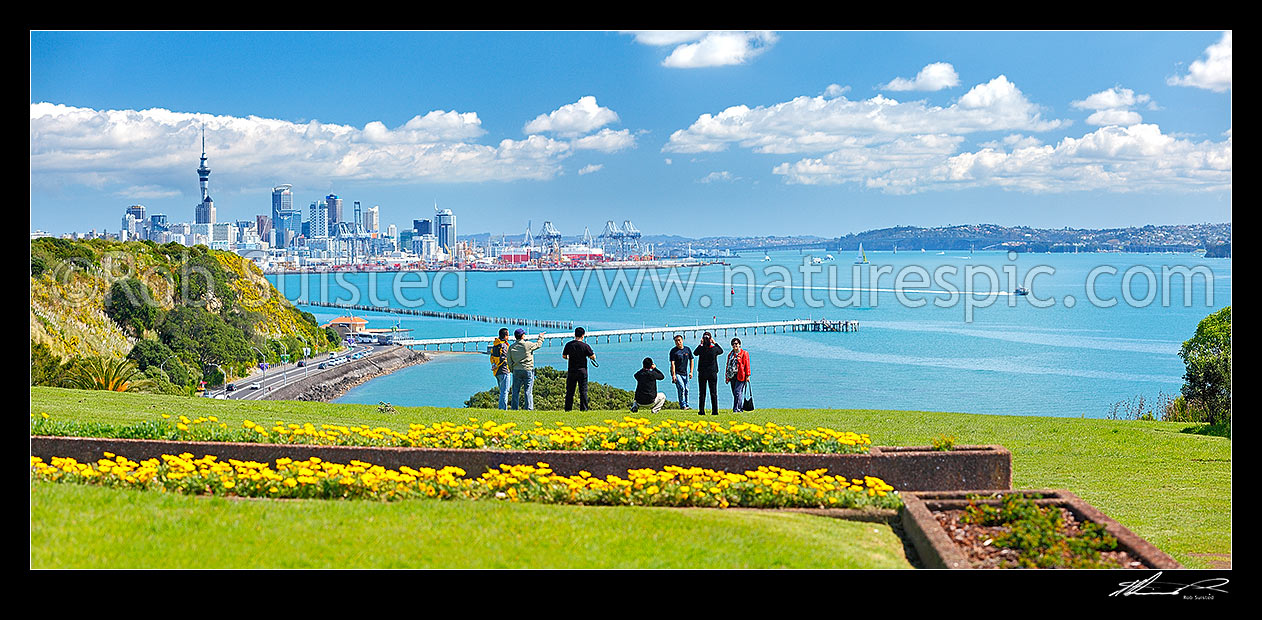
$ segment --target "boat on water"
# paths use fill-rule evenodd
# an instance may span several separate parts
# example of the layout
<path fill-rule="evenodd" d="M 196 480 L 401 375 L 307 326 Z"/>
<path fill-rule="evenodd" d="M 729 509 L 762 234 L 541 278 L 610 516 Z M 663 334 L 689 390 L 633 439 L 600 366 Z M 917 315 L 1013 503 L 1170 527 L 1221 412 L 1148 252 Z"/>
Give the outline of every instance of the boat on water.
<path fill-rule="evenodd" d="M 867 258 L 863 248 L 862 243 L 860 243 L 858 249 L 858 254 L 853 264 L 870 264 Z"/>
<path fill-rule="evenodd" d="M 832 254 L 826 254 L 824 261 L 833 261 L 835 260 Z"/>
<path fill-rule="evenodd" d="M 1017 287 L 1014 292 L 1015 295 L 1021 296 L 1025 296 L 1029 294 L 1029 290 L 1024 287 Z"/>
<path fill-rule="evenodd" d="M 822 259 L 812 256 L 811 259 L 811 263 L 814 264 L 820 264 L 822 263 Z"/>
<path fill-rule="evenodd" d="M 762 260 L 762 262 L 768 262 L 772 260 L 770 256 L 766 254 L 765 254 Z"/>

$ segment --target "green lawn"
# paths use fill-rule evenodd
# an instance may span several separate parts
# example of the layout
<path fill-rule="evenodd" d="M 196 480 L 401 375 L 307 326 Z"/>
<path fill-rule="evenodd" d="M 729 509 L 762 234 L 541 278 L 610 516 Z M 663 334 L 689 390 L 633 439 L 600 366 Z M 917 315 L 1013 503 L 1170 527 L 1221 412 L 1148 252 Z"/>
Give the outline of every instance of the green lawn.
<path fill-rule="evenodd" d="M 153 566 L 144 558 L 161 558 L 162 566 L 693 566 L 905 566 L 900 546 L 885 526 L 797 515 L 741 511 L 679 510 L 426 502 L 378 505 L 359 502 L 254 502 L 32 485 L 32 566 L 77 566 L 114 557 L 100 546 L 117 537 L 145 552 L 116 558 L 125 566 Z M 822 426 L 870 434 L 875 445 L 926 445 L 938 434 L 956 435 L 959 444 L 1001 444 L 1013 452 L 1014 485 L 1019 488 L 1062 488 L 1071 490 L 1191 568 L 1209 567 L 1197 554 L 1231 552 L 1231 439 L 1178 432 L 1188 425 L 1173 423 L 900 411 L 785 409 L 740 413 L 740 419 L 808 427 Z M 161 414 L 214 415 L 233 426 L 248 418 L 256 422 L 366 423 L 405 430 L 409 423 L 461 422 L 470 417 L 524 423 L 561 421 L 576 424 L 623 416 L 629 412 L 524 412 L 398 407 L 394 414 L 380 413 L 375 406 L 285 402 L 242 402 L 32 387 L 31 411 L 65 419 L 121 424 L 152 420 Z M 153 547 L 131 538 L 125 525 L 112 526 L 120 509 L 148 514 L 146 527 L 170 534 L 154 537 Z M 378 536 L 383 544 L 401 536 L 417 543 L 410 556 L 366 550 Z M 257 537 L 270 542 L 241 557 L 220 548 L 225 535 L 236 541 Z M 180 534 L 202 541 L 193 548 L 217 547 L 182 558 Z M 850 540 L 842 528 L 857 527 L 885 541 Z M 636 415 L 656 420 L 690 415 L 679 411 Z M 788 547 L 802 557 L 790 559 L 769 547 Z M 428 529 L 435 522 L 457 530 Z M 700 539 L 683 545 L 676 536 Z M 557 539 L 555 527 L 570 533 Z"/>

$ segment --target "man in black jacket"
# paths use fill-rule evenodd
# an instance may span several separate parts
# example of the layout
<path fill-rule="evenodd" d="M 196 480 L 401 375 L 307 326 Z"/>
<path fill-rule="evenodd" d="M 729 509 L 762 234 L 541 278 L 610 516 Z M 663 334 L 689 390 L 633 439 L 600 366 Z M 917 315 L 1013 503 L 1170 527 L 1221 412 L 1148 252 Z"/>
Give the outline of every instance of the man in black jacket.
<path fill-rule="evenodd" d="M 701 345 L 694 350 L 694 354 L 697 359 L 696 373 L 697 373 L 699 389 L 698 414 L 704 416 L 707 388 L 709 388 L 711 399 L 711 413 L 717 416 L 717 377 L 719 369 L 718 358 L 725 351 L 712 339 L 711 332 L 705 331 L 702 337 Z"/>
<path fill-rule="evenodd" d="M 637 387 L 635 393 L 635 399 L 631 405 L 631 411 L 636 412 L 640 406 L 652 406 L 652 413 L 658 413 L 663 407 L 666 401 L 666 395 L 657 390 L 657 381 L 664 379 L 663 373 L 655 367 L 652 358 L 644 358 L 643 363 L 643 368 L 636 372 L 634 376 L 637 382 Z"/>

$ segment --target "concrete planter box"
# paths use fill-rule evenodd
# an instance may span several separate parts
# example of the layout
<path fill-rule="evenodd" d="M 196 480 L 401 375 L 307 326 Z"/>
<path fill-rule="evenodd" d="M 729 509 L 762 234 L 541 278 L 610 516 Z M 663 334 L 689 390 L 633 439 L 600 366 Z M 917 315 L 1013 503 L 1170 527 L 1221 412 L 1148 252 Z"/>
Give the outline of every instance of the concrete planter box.
<path fill-rule="evenodd" d="M 212 454 L 223 460 L 230 459 L 273 462 L 281 456 L 303 461 L 313 456 L 331 462 L 345 463 L 358 460 L 393 469 L 406 465 L 412 468 L 458 466 L 474 477 L 501 465 L 547 463 L 560 475 L 574 475 L 583 470 L 598 478 L 613 474 L 624 478 L 628 469 L 661 468 L 665 466 L 698 467 L 729 471 L 744 471 L 767 465 L 800 471 L 827 469 L 831 474 L 858 478 L 874 475 L 900 491 L 941 491 L 975 488 L 1007 489 L 1011 487 L 1011 453 L 1001 446 L 968 446 L 945 452 L 926 448 L 874 447 L 866 454 L 812 454 L 602 451 L 543 451 L 326 446 L 214 442 L 178 442 L 151 440 L 31 436 L 31 455 L 43 458 L 70 457 L 82 462 L 96 461 L 107 451 L 135 460 L 142 460 L 168 454 L 192 453 L 196 457 Z"/>
<path fill-rule="evenodd" d="M 1067 509 L 1080 521 L 1090 521 L 1104 526 L 1107 532 L 1117 539 L 1119 549 L 1136 558 L 1150 569 L 1182 568 L 1173 558 L 1072 493 L 1064 490 L 1045 490 L 1015 491 L 1003 489 L 997 490 L 904 493 L 901 521 L 905 536 L 914 547 L 924 566 L 928 568 L 972 568 L 966 554 L 949 536 L 933 515 L 934 511 L 962 509 L 968 505 L 968 495 L 983 496 L 979 503 L 998 505 L 1002 495 L 1012 493 L 1041 494 L 1043 499 L 1034 500 L 1041 505 L 1056 505 Z"/>

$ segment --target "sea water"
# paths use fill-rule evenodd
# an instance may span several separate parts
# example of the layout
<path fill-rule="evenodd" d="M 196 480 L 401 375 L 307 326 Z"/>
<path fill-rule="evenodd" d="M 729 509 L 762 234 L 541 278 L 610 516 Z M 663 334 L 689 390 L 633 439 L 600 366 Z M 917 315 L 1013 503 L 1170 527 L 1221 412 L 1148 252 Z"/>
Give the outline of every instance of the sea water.
<path fill-rule="evenodd" d="M 867 252 L 868 265 L 856 265 L 849 254 L 791 250 L 727 259 L 727 264 L 674 270 L 636 270 L 476 272 L 297 274 L 268 276 L 286 298 L 539 320 L 569 321 L 590 331 L 658 326 L 685 326 L 813 318 L 859 321 L 858 332 L 739 334 L 752 362 L 751 387 L 759 408 L 860 408 L 1102 418 L 1119 410 L 1115 405 L 1145 398 L 1149 403 L 1179 394 L 1184 368 L 1178 352 L 1203 317 L 1231 303 L 1231 261 L 1192 254 L 1015 254 L 1004 252 Z M 349 391 L 336 402 L 461 407 L 472 394 L 496 386 L 486 355 L 458 352 L 372 380 Z M 664 371 L 671 341 L 590 341 L 600 366 L 589 370 L 589 379 L 633 391 L 642 358 L 652 357 Z M 494 334 L 505 325 L 355 310 L 373 328 L 402 327 L 417 339 Z M 535 365 L 564 368 L 561 340 L 535 353 Z M 350 311 L 299 304 L 323 323 Z M 720 410 L 731 409 L 731 391 L 719 381 Z M 658 388 L 673 400 L 677 394 L 668 377 Z M 697 406 L 697 381 L 693 376 L 690 406 Z M 1028 297 L 1012 293 L 1020 285 L 1029 285 Z M 716 338 L 726 352 L 731 335 Z M 588 287 L 577 294 L 585 273 Z"/>

